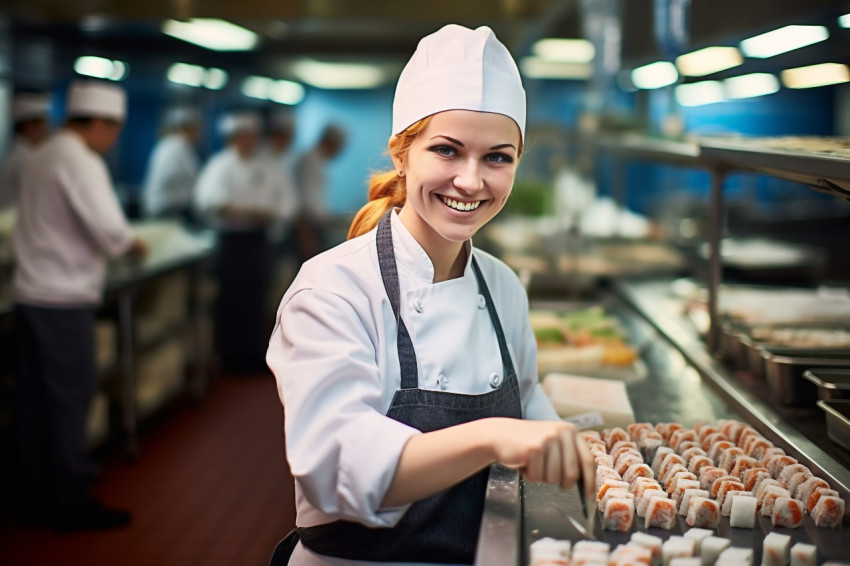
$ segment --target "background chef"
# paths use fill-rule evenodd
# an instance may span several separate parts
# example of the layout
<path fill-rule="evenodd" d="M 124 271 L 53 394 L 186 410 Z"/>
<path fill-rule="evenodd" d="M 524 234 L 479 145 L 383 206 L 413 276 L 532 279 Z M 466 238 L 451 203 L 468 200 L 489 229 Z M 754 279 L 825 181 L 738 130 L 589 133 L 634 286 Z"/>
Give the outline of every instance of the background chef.
<path fill-rule="evenodd" d="M 372 563 L 472 563 L 480 523 L 488 465 L 496 461 L 521 470 L 528 479 L 570 486 L 583 474 L 588 485 L 593 485 L 593 462 L 573 427 L 560 421 L 537 383 L 535 340 L 529 324 L 527 298 L 515 275 L 502 262 L 472 246 L 471 236 L 502 209 L 510 193 L 523 142 L 525 96 L 513 58 L 487 27 L 472 30 L 451 24 L 422 40 L 398 81 L 393 110 L 393 133 L 389 146 L 395 170 L 372 177 L 369 202 L 354 221 L 348 241 L 306 263 L 282 301 L 266 359 L 275 374 L 284 408 L 288 458 L 296 484 L 297 529 L 278 546 L 277 561 L 297 565 L 334 565 Z"/>
<path fill-rule="evenodd" d="M 129 522 L 129 513 L 105 507 L 88 492 L 93 467 L 85 451 L 85 416 L 95 385 L 94 314 L 102 292 L 107 258 L 129 253 L 140 257 L 147 253 L 147 244 L 135 237 L 119 205 L 102 155 L 109 151 L 119 135 L 126 112 L 125 92 L 117 86 L 83 81 L 71 83 L 67 97 L 67 120 L 63 128 L 42 145 L 27 161 L 22 173 L 22 187 L 18 220 L 14 234 L 16 310 L 21 329 L 20 392 L 19 404 L 22 459 L 25 476 L 25 498 L 34 517 L 62 530 L 114 527 Z"/>
<path fill-rule="evenodd" d="M 35 93 L 22 93 L 15 97 L 12 107 L 12 116 L 14 127 L 14 138 L 10 149 L 0 169 L 0 208 L 15 205 L 20 195 L 21 173 L 25 161 L 34 151 L 38 145 L 46 139 L 49 134 L 49 119 L 50 103 L 48 95 Z"/>

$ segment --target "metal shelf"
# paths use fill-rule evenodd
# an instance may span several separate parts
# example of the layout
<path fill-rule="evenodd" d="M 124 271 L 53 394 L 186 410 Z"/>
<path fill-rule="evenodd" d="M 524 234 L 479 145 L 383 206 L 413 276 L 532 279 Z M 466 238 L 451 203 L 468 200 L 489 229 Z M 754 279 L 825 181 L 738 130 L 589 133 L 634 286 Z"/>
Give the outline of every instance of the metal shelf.
<path fill-rule="evenodd" d="M 701 148 L 695 143 L 687 141 L 668 139 L 633 133 L 627 133 L 620 135 L 604 134 L 589 138 L 595 147 L 625 156 L 648 161 L 661 161 L 687 167 L 706 167 L 701 157 Z"/>

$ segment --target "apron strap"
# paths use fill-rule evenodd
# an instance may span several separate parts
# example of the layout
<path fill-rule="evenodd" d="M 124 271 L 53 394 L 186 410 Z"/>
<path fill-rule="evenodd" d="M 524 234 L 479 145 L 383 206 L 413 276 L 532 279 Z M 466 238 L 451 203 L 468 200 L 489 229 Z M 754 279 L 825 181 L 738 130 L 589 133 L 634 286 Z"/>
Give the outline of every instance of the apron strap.
<path fill-rule="evenodd" d="M 418 373 L 416 355 L 408 331 L 400 314 L 399 281 L 394 252 L 391 228 L 391 220 L 392 208 L 380 220 L 377 233 L 377 251 L 382 280 L 397 323 L 397 345 L 400 367 L 402 389 L 418 389 Z"/>
<path fill-rule="evenodd" d="M 489 314 L 496 333 L 502 361 L 505 381 L 512 375 L 515 375 L 515 370 L 509 352 L 504 332 L 490 292 L 476 259 L 473 254 L 472 261 L 472 265 L 479 287 L 479 291 L 484 297 Z"/>

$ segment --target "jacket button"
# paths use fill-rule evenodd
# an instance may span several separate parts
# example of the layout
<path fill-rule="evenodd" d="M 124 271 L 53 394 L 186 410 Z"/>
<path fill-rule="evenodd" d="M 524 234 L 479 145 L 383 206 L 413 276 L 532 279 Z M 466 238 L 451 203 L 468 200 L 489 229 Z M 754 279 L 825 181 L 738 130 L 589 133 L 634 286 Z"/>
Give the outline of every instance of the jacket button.
<path fill-rule="evenodd" d="M 422 313 L 424 310 L 424 306 L 421 300 L 420 299 L 417 299 L 413 300 L 412 305 L 414 309 L 417 313 Z"/>
<path fill-rule="evenodd" d="M 486 307 L 486 300 L 484 296 L 480 294 L 478 296 L 477 302 L 479 310 L 480 309 L 485 309 Z"/>
<path fill-rule="evenodd" d="M 448 388 L 449 380 L 444 374 L 440 373 L 437 378 L 437 384 L 440 389 L 445 391 Z"/>
<path fill-rule="evenodd" d="M 502 376 L 498 373 L 495 372 L 490 374 L 489 379 L 490 384 L 493 389 L 497 389 L 501 385 L 502 381 Z"/>

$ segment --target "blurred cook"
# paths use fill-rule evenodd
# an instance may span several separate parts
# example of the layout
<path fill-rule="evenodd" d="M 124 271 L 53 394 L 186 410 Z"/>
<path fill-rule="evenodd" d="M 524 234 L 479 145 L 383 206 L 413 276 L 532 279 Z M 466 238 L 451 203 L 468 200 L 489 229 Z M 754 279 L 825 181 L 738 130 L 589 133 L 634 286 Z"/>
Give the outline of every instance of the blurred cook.
<path fill-rule="evenodd" d="M 192 197 L 200 166 L 196 150 L 202 131 L 202 118 L 198 109 L 187 107 L 177 107 L 169 110 L 165 118 L 166 134 L 155 146 L 150 157 L 142 195 L 143 209 L 146 216 L 174 218 L 191 220 Z"/>
<path fill-rule="evenodd" d="M 38 145 L 44 141 L 49 134 L 49 122 L 50 100 L 46 94 L 30 93 L 23 93 L 16 96 L 12 105 L 12 116 L 14 127 L 14 138 L 10 149 L 0 171 L 0 208 L 16 204 L 20 193 L 22 167 L 26 159 L 31 155 Z"/>
<path fill-rule="evenodd" d="M 258 153 L 261 125 L 260 115 L 254 112 L 245 111 L 231 113 L 223 118 L 219 128 L 228 143 L 223 150 L 211 157 L 200 173 L 195 192 L 195 207 L 219 233 L 218 260 L 217 350 L 226 373 L 244 373 L 265 370 L 264 353 L 267 340 L 266 301 L 271 272 L 273 254 L 267 231 L 275 221 L 286 216 L 289 206 L 283 193 L 281 178 Z"/>
<path fill-rule="evenodd" d="M 561 421 L 538 383 L 535 342 L 529 319 L 527 297 L 516 275 L 500 260 L 475 248 L 470 239 L 503 208 L 510 195 L 522 149 L 526 114 L 525 95 L 515 61 L 489 28 L 469 29 L 452 24 L 422 39 L 400 77 L 395 93 L 389 150 L 394 169 L 371 177 L 368 202 L 353 220 L 348 241 L 306 262 L 282 300 L 266 358 L 276 377 L 285 418 L 286 453 L 294 477 L 297 509 L 296 528 L 279 546 L 274 563 L 295 566 L 334 566 L 372 564 L 472 564 L 481 523 L 489 466 L 495 462 L 520 470 L 527 479 L 571 487 L 583 474 L 586 486 L 593 486 L 594 463 L 573 425 Z"/>
<path fill-rule="evenodd" d="M 291 112 L 285 111 L 279 111 L 271 114 L 267 120 L 265 145 L 261 153 L 260 158 L 265 160 L 272 176 L 277 176 L 277 184 L 280 193 L 281 207 L 279 211 L 280 217 L 271 229 L 270 236 L 274 243 L 280 242 L 287 234 L 290 222 L 295 216 L 299 208 L 299 196 L 296 190 L 293 176 L 294 156 L 291 150 L 294 134 L 294 119 Z"/>
<path fill-rule="evenodd" d="M 91 81 L 75 81 L 69 86 L 65 126 L 33 153 L 23 169 L 19 215 L 14 236 L 16 309 L 21 330 L 20 388 L 19 408 L 22 458 L 26 480 L 26 495 L 30 513 L 60 530 L 93 529 L 120 526 L 131 520 L 128 512 L 105 507 L 88 492 L 93 467 L 86 452 L 86 415 L 96 384 L 94 329 L 95 309 L 101 298 L 108 258 L 130 253 L 141 256 L 148 250 L 144 242 L 135 237 L 119 205 L 103 155 L 115 144 L 126 115 L 126 95 L 118 86 Z"/>

